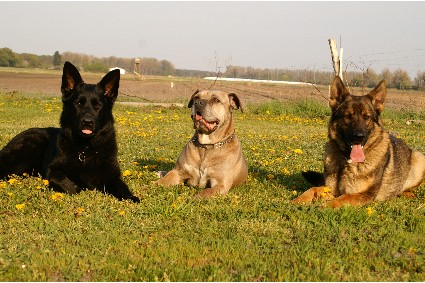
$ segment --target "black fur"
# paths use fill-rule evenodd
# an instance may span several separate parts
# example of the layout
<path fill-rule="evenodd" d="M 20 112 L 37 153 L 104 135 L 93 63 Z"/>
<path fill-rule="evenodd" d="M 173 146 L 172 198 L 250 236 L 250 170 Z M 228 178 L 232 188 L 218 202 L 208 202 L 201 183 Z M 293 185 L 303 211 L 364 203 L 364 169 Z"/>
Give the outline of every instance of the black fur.
<path fill-rule="evenodd" d="M 63 108 L 60 120 L 61 128 L 31 128 L 15 136 L 0 152 L 0 179 L 12 174 L 19 175 L 25 173 L 40 175 L 49 181 L 49 185 L 56 191 L 70 193 L 79 193 L 82 189 L 97 190 L 111 194 L 119 199 L 129 199 L 135 202 L 139 202 L 138 198 L 131 193 L 128 187 L 121 178 L 121 173 L 117 159 L 117 146 L 112 112 L 113 104 L 118 94 L 120 75 L 119 70 L 114 70 L 105 75 L 98 84 L 85 84 L 75 66 L 67 61 L 64 65 L 62 80 L 62 94 Z"/>

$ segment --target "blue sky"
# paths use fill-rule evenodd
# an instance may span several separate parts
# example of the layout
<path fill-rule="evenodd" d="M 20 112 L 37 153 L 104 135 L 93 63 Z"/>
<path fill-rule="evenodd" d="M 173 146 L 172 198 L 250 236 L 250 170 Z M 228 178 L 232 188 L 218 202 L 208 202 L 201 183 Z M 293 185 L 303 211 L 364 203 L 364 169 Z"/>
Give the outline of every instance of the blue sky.
<path fill-rule="evenodd" d="M 137 1 L 123 2 L 102 1 L 86 2 L 29 2 L 0 2 L 0 47 L 7 47 L 18 53 L 31 53 L 42 55 L 68 51 L 103 57 L 113 56 L 130 58 L 137 57 L 151 57 L 172 62 L 178 68 L 215 71 L 217 66 L 223 68 L 227 65 L 251 66 L 258 68 L 275 68 L 332 70 L 328 39 L 332 37 L 344 48 L 344 59 L 347 69 L 354 71 L 369 67 L 379 72 L 385 67 L 392 69 L 401 68 L 409 72 L 412 78 L 420 71 L 425 71 L 425 2 L 282 2 L 278 1 L 268 2 L 226 2 L 222 1 L 214 2 L 197 1 L 183 2 L 141 2 Z"/>

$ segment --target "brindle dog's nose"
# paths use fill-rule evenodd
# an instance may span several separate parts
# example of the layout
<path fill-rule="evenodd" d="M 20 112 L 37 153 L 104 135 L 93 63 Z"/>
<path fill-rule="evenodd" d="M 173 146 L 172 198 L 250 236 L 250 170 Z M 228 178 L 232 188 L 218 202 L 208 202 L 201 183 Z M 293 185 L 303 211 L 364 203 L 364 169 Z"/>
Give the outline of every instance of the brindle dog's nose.
<path fill-rule="evenodd" d="M 204 107 L 207 103 L 207 100 L 203 99 L 199 99 L 195 101 L 195 107 L 200 108 Z"/>

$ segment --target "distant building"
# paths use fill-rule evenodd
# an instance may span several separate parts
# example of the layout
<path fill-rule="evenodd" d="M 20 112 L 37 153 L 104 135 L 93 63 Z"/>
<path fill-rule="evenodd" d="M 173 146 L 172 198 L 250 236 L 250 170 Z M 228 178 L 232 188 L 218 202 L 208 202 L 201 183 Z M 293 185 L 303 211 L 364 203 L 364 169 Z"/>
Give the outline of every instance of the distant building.
<path fill-rule="evenodd" d="M 114 68 L 110 68 L 109 71 L 116 70 L 114 69 L 119 69 L 120 70 L 120 74 L 126 74 L 126 73 L 125 69 L 124 69 L 117 67 L 112 67 Z"/>

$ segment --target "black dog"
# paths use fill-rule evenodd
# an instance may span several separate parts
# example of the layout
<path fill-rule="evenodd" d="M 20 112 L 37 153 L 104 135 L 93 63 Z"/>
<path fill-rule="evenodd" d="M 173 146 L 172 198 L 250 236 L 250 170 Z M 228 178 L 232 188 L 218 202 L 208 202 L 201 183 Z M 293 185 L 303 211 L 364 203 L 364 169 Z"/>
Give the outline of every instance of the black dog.
<path fill-rule="evenodd" d="M 40 175 L 48 180 L 51 187 L 56 191 L 70 193 L 79 193 L 82 189 L 97 190 L 111 194 L 119 199 L 129 199 L 135 202 L 139 202 L 138 198 L 131 193 L 127 185 L 123 182 L 117 158 L 117 145 L 112 112 L 113 104 L 117 97 L 118 93 L 120 74 L 119 70 L 114 70 L 105 75 L 98 84 L 85 84 L 75 66 L 67 61 L 64 65 L 61 85 L 63 108 L 60 120 L 61 128 L 31 128 L 17 135 L 0 151 L 0 179 L 12 174 L 19 175 L 25 173 Z"/>

